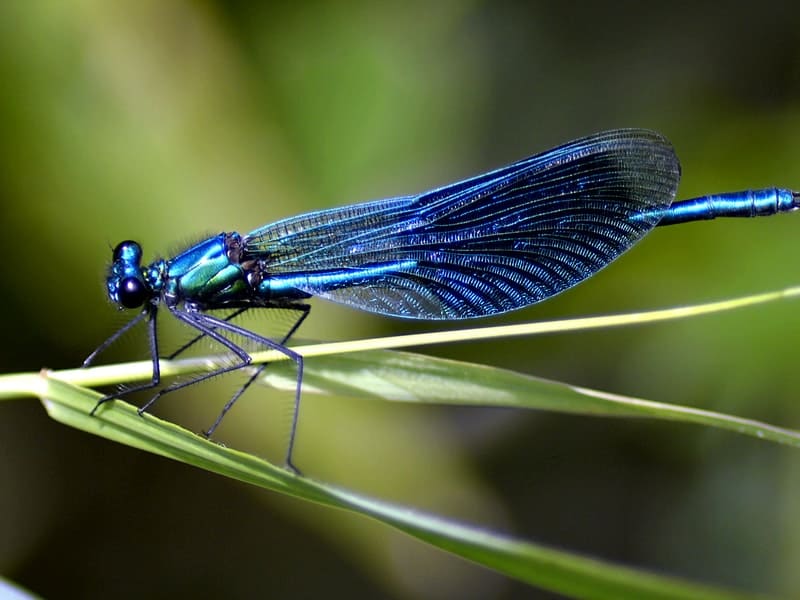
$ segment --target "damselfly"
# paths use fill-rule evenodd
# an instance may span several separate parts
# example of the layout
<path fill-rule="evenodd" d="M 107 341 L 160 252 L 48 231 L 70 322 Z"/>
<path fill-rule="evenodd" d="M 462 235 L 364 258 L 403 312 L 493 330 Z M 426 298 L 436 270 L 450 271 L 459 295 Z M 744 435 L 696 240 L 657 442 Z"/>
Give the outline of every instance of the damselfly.
<path fill-rule="evenodd" d="M 297 364 L 294 409 L 285 464 L 294 471 L 292 456 L 297 429 L 303 374 L 303 357 L 285 345 L 309 313 L 308 298 L 319 297 L 371 312 L 413 319 L 457 320 L 497 314 L 528 306 L 560 293 L 591 276 L 618 257 L 655 226 L 726 216 L 751 217 L 795 210 L 800 204 L 800 195 L 782 188 L 721 194 L 674 202 L 680 176 L 679 162 L 670 143 L 659 134 L 645 130 L 629 129 L 605 132 L 580 139 L 491 172 L 427 192 L 318 211 L 278 221 L 243 235 L 233 232 L 216 234 L 173 257 L 143 265 L 141 245 L 127 240 L 116 246 L 106 285 L 109 299 L 123 309 L 140 309 L 140 314 L 107 340 L 85 360 L 86 365 L 139 322 L 147 320 L 152 370 L 151 381 L 102 398 L 96 406 L 134 391 L 156 387 L 160 383 L 157 315 L 162 306 L 182 323 L 231 352 L 236 362 L 162 389 L 139 409 L 141 414 L 166 393 L 251 364 L 250 353 L 232 338 L 283 353 Z M 285 308 L 296 312 L 296 320 L 283 337 L 272 340 L 231 322 L 248 309 Z M 260 365 L 224 407 L 205 435 L 212 435 L 226 413 L 267 365 Z M 233 311 L 224 319 L 208 313 L 219 308 Z"/>

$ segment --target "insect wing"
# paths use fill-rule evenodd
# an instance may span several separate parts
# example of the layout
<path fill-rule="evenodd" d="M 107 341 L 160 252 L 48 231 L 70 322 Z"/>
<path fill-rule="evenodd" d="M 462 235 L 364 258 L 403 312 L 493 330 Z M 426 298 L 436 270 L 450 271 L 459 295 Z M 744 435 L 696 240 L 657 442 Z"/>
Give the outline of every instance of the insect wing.
<path fill-rule="evenodd" d="M 623 253 L 655 226 L 675 197 L 680 176 L 679 162 L 668 140 L 653 131 L 631 129 L 606 132 L 580 139 L 489 173 L 414 196 L 387 199 L 309 213 L 274 223 L 250 233 L 245 240 L 245 254 L 266 260 L 267 269 L 276 286 L 293 287 L 307 293 L 372 312 L 409 318 L 432 319 L 460 319 L 501 313 L 542 301 L 588 278 Z"/>

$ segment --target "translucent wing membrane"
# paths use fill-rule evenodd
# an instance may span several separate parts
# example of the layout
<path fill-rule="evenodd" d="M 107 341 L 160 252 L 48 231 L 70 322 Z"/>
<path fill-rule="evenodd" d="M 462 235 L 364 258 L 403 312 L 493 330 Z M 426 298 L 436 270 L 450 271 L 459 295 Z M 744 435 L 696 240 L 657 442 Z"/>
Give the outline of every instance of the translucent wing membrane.
<path fill-rule="evenodd" d="M 584 138 L 480 176 L 415 196 L 387 199 L 301 215 L 256 230 L 245 238 L 245 256 L 265 260 L 274 289 L 289 288 L 381 314 L 423 319 L 460 319 L 501 313 L 544 300 L 588 278 L 628 249 L 654 226 L 675 197 L 680 175 L 679 162 L 669 142 L 657 133 L 644 130 L 616 130 Z"/>

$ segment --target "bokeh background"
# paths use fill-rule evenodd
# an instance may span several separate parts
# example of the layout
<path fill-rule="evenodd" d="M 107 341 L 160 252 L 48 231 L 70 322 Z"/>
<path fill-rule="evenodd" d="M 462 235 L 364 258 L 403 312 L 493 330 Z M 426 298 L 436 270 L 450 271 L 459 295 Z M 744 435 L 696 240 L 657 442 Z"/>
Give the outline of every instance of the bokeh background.
<path fill-rule="evenodd" d="M 679 197 L 773 185 L 800 188 L 800 10 L 794 2 L 680 3 L 311 2 L 294 4 L 180 0 L 135 2 L 5 0 L 0 5 L 0 304 L 1 372 L 74 367 L 126 319 L 105 301 L 102 284 L 112 245 L 128 237 L 142 241 L 147 257 L 167 254 L 210 231 L 245 231 L 300 211 L 413 192 L 465 177 L 598 130 L 631 125 L 657 129 L 672 139 L 684 167 Z M 800 457 L 790 449 L 723 432 L 661 422 L 595 419 L 528 412 L 425 407 L 308 395 L 302 413 L 296 458 L 309 476 L 591 556 L 740 589 L 794 595 L 800 591 Z M 48 597 L 307 597 L 468 598 L 549 597 L 355 516 L 290 500 L 74 431 L 52 422 L 34 399 L 3 403 L 0 421 L 0 573 Z M 787 302 L 690 321 L 626 329 L 424 349 L 428 353 L 485 363 L 625 394 L 726 412 L 790 427 L 800 426 L 797 384 L 798 304 Z M 719 221 L 658 230 L 599 276 L 551 301 L 483 324 L 523 321 L 679 305 L 796 285 L 800 215 L 750 221 Z M 219 432 L 222 441 L 280 461 L 290 412 L 284 395 L 262 388 L 248 394 Z M 399 322 L 317 302 L 301 335 L 310 339 L 333 340 L 434 329 L 443 325 Z M 237 382 L 219 381 L 163 403 L 158 413 L 197 430 L 208 424 Z M 146 347 L 132 340 L 107 360 L 142 359 Z"/>

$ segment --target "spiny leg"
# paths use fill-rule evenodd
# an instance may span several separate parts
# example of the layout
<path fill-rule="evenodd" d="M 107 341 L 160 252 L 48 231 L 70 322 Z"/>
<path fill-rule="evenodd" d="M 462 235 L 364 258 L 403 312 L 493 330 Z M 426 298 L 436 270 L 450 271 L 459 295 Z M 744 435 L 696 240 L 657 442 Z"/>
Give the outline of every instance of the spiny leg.
<path fill-rule="evenodd" d="M 265 363 L 257 367 L 254 373 L 239 389 L 225 405 L 215 421 L 204 433 L 206 437 L 210 437 L 218 427 L 226 414 L 246 390 L 259 376 L 270 363 Z M 282 346 L 286 344 L 303 322 L 310 312 L 310 305 L 300 304 L 286 308 L 298 310 L 302 313 L 290 329 L 278 343 Z M 293 425 L 296 420 L 296 413 L 293 418 Z"/>
<path fill-rule="evenodd" d="M 206 335 L 201 333 L 183 345 L 166 357 L 168 360 L 172 360 L 187 350 L 196 343 L 202 339 Z M 243 306 L 224 318 L 225 321 L 231 321 L 249 309 L 249 306 Z"/>
<path fill-rule="evenodd" d="M 98 356 L 112 345 L 121 337 L 138 324 L 143 318 L 149 314 L 149 309 L 147 308 L 119 329 L 99 346 L 83 361 L 82 368 L 85 368 L 90 366 Z"/>
<path fill-rule="evenodd" d="M 254 381 L 262 374 L 264 370 L 270 363 L 264 363 L 257 368 L 253 374 L 239 389 L 225 405 L 215 421 L 205 433 L 206 437 L 210 437 L 218 427 L 227 413 Z M 296 467 L 292 464 L 291 459 L 299 416 L 299 405 L 300 397 L 298 392 L 295 398 L 286 461 L 288 466 L 297 473 L 299 473 Z M 284 346 L 299 328 L 310 312 L 310 305 L 302 304 L 296 304 L 286 308 L 301 311 L 300 315 L 293 325 L 280 341 L 279 345 Z M 302 360 L 298 365 L 302 371 Z M 299 381 L 302 381 L 302 372 L 299 377 Z"/>
<path fill-rule="evenodd" d="M 152 374 L 151 381 L 144 384 L 126 388 L 115 393 L 105 396 L 98 401 L 90 412 L 90 416 L 94 416 L 100 406 L 112 400 L 120 398 L 131 393 L 156 387 L 160 382 L 160 370 L 157 333 L 157 305 L 149 304 L 142 314 L 124 327 L 108 340 L 101 348 L 106 347 L 117 339 L 134 325 L 142 319 L 144 315 L 148 315 L 148 335 L 152 366 Z M 97 349 L 87 360 L 93 359 L 98 353 Z"/>
<path fill-rule="evenodd" d="M 222 329 L 256 343 L 277 351 L 283 354 L 296 363 L 298 370 L 297 384 L 296 384 L 293 422 L 286 458 L 286 467 L 296 473 L 301 473 L 294 465 L 292 461 L 292 455 L 299 411 L 303 372 L 303 356 L 279 343 L 259 335 L 246 329 L 210 315 L 198 313 L 192 315 L 192 318 L 203 322 L 203 324 L 193 323 L 196 327 L 214 339 L 220 338 L 225 340 L 225 345 L 231 349 L 236 348 L 247 356 L 248 362 L 237 366 L 221 369 L 181 385 L 181 387 L 245 366 L 249 364 L 250 356 L 242 349 L 220 335 L 217 330 Z M 293 333 L 302 321 L 300 318 L 287 336 Z M 308 314 L 309 308 L 304 308 L 304 314 Z"/>
<path fill-rule="evenodd" d="M 145 310 L 116 332 L 90 355 L 84 362 L 83 367 L 90 365 L 98 355 L 119 339 L 124 334 L 135 326 L 146 316 L 150 317 L 148 324 L 148 334 L 151 358 L 153 362 L 153 374 L 149 383 L 123 389 L 100 399 L 90 413 L 92 417 L 101 405 L 111 400 L 118 399 L 131 393 L 153 388 L 160 384 L 160 367 L 158 351 L 157 330 L 157 323 L 156 319 L 157 305 L 149 305 Z M 166 358 L 172 359 L 205 336 L 204 332 Z M 248 307 L 242 307 L 226 317 L 226 320 L 232 319 L 244 312 Z M 138 410 L 140 414 L 158 398 L 164 391 L 160 392 L 143 407 Z M 239 368 L 244 365 L 235 367 Z"/>
<path fill-rule="evenodd" d="M 219 375 L 245 367 L 251 362 L 249 354 L 239 346 L 216 331 L 222 329 L 283 353 L 297 364 L 298 373 L 292 422 L 286 457 L 286 467 L 299 474 L 299 470 L 292 464 L 292 456 L 298 420 L 303 369 L 302 357 L 284 346 L 309 314 L 310 306 L 298 304 L 285 307 L 302 311 L 301 315 L 279 343 L 227 322 L 245 311 L 248 306 L 236 311 L 224 319 L 220 319 L 200 313 L 190 313 L 175 309 L 171 309 L 172 314 L 181 321 L 198 330 L 201 333 L 178 351 L 183 351 L 203 337 L 208 337 L 224 346 L 239 358 L 240 362 L 197 377 L 189 381 L 174 384 L 160 391 L 137 411 L 140 415 L 147 411 L 159 398 L 165 394 Z M 149 383 L 129 388 L 100 399 L 90 414 L 94 415 L 99 406 L 109 401 L 134 392 L 152 388 L 160 384 L 160 371 L 157 332 L 157 305 L 152 305 L 141 314 L 113 335 L 88 357 L 84 364 L 90 364 L 94 358 L 140 321 L 144 316 L 149 315 L 148 327 L 150 351 L 153 365 L 153 375 Z M 267 365 L 263 365 L 258 370 L 228 403 L 208 433 L 209 436 L 219 424 L 225 414 Z"/>
<path fill-rule="evenodd" d="M 195 384 L 222 374 L 240 369 L 250 364 L 250 356 L 243 348 L 215 331 L 220 328 L 242 336 L 261 345 L 280 350 L 283 342 L 277 343 L 238 326 L 230 325 L 229 321 L 246 311 L 252 306 L 244 306 L 222 319 L 199 312 L 190 312 L 174 308 L 170 309 L 174 317 L 201 332 L 191 342 L 183 347 L 183 350 L 203 337 L 208 337 L 226 347 L 240 359 L 240 363 L 219 368 L 208 373 L 202 374 L 187 381 L 175 383 L 159 391 L 144 405 L 139 410 L 140 414 L 147 411 L 159 398 L 166 394 Z M 297 309 L 302 310 L 304 314 L 292 327 L 285 338 L 294 333 L 311 308 L 307 305 L 288 305 L 279 308 Z"/>
<path fill-rule="evenodd" d="M 216 324 L 228 322 L 198 313 L 187 312 L 179 309 L 171 309 L 172 314 L 181 321 L 199 331 L 201 338 L 205 336 L 221 344 L 237 356 L 239 360 L 236 364 L 220 367 L 208 373 L 202 374 L 187 381 L 175 383 L 160 390 L 147 402 L 137 410 L 140 415 L 147 411 L 156 401 L 164 395 L 222 374 L 240 369 L 251 363 L 250 355 L 242 348 L 216 331 L 217 327 L 207 325 L 208 321 Z"/>

